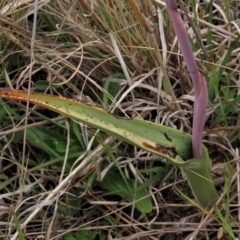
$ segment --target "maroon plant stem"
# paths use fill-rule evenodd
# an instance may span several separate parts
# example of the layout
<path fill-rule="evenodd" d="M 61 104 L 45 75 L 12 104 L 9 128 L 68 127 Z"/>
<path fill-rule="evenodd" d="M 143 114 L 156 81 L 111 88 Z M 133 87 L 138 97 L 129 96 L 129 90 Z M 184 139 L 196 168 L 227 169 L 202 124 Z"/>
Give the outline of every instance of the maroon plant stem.
<path fill-rule="evenodd" d="M 187 68 L 191 76 L 193 83 L 195 96 L 193 118 L 193 131 L 192 129 L 193 140 L 192 144 L 193 148 L 193 153 L 194 157 L 198 157 L 198 158 L 202 157 L 202 138 L 205 122 L 207 106 L 208 95 L 208 91 L 206 81 L 203 75 L 199 73 L 198 67 L 196 62 L 194 56 L 192 49 L 189 42 L 187 33 L 184 27 L 183 21 L 179 13 L 177 8 L 177 4 L 176 0 L 166 0 L 166 6 L 172 22 L 175 32 L 177 36 L 180 48 L 187 66 Z"/>
<path fill-rule="evenodd" d="M 197 99 L 195 98 L 194 106 L 193 119 L 193 125 L 192 132 L 193 140 L 192 144 L 194 157 L 202 157 L 202 137 L 205 124 L 207 108 L 208 98 L 208 89 L 206 81 L 204 77 L 201 73 L 199 73 L 201 90 L 199 95 Z"/>

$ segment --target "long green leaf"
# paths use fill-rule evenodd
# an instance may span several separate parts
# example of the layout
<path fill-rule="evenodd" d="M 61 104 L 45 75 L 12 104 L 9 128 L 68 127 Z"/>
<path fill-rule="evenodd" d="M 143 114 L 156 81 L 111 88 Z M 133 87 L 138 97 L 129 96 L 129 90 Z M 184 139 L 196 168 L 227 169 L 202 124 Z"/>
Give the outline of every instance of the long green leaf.
<path fill-rule="evenodd" d="M 92 106 L 76 101 L 60 97 L 56 97 L 43 94 L 31 93 L 28 100 L 26 92 L 12 90 L 0 89 L 0 97 L 8 99 L 23 101 L 38 105 L 54 111 L 101 130 L 109 134 L 164 158 L 168 160 L 173 164 L 177 166 L 183 167 L 193 191 L 200 204 L 205 207 L 209 206 L 213 206 L 217 198 L 217 194 L 211 177 L 211 165 L 206 148 L 203 145 L 203 158 L 199 159 L 193 159 L 192 148 L 192 139 L 190 135 L 175 129 L 137 118 L 131 119 L 120 119 L 104 110 L 98 107 Z"/>
<path fill-rule="evenodd" d="M 181 166 L 187 165 L 185 161 L 192 158 L 191 135 L 187 134 L 175 129 L 137 118 L 131 119 L 121 119 L 98 107 L 92 106 L 76 101 L 60 97 L 57 97 L 43 94 L 31 93 L 29 97 L 29 102 L 47 108 L 64 115 L 106 132 L 134 145 L 165 158 L 169 160 L 174 164 Z M 0 90 L 0 97 L 14 100 L 27 101 L 27 94 L 26 92 L 11 90 Z"/>

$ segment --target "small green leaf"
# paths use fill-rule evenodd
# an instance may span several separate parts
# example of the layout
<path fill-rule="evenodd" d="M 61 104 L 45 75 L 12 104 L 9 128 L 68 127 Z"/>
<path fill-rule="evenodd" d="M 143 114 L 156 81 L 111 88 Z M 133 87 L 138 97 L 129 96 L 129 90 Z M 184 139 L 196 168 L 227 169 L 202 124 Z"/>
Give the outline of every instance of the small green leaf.
<path fill-rule="evenodd" d="M 86 149 L 86 147 L 81 133 L 80 130 L 79 124 L 78 124 L 74 121 L 70 121 L 70 128 L 71 132 L 75 135 L 80 144 L 82 148 L 82 149 Z"/>
<path fill-rule="evenodd" d="M 45 80 L 40 80 L 36 82 L 35 85 L 36 89 L 38 90 L 42 90 L 42 91 L 46 90 L 49 86 L 49 82 Z"/>
<path fill-rule="evenodd" d="M 3 180 L 7 180 L 8 178 L 8 176 L 3 173 L 0 173 L 0 179 Z"/>
<path fill-rule="evenodd" d="M 135 208 L 142 213 L 150 213 L 152 210 L 152 205 L 151 198 L 148 196 L 149 194 L 146 188 L 136 191 L 136 188 L 140 188 L 140 184 L 135 187 L 135 180 L 131 179 L 123 179 L 120 173 L 116 171 L 112 170 L 110 170 L 104 178 L 99 184 L 102 188 L 107 190 L 112 193 L 118 195 L 124 199 L 131 203 L 135 202 L 134 203 Z"/>
<path fill-rule="evenodd" d="M 64 240 L 77 240 L 75 236 L 74 237 L 73 233 L 68 233 L 64 235 Z"/>
<path fill-rule="evenodd" d="M 14 133 L 7 136 L 7 138 L 9 141 L 10 139 L 12 143 L 19 143 L 19 141 L 22 141 L 23 137 L 23 133 L 24 135 L 23 131 L 19 131 L 19 132 Z"/>
<path fill-rule="evenodd" d="M 56 147 L 56 151 L 58 151 L 60 153 L 65 153 L 66 151 L 66 141 L 57 141 L 56 139 L 55 143 Z"/>
<path fill-rule="evenodd" d="M 162 173 L 166 172 L 167 168 L 165 167 L 152 167 L 154 168 L 140 169 L 139 172 L 142 173 Z"/>
<path fill-rule="evenodd" d="M 93 240 L 97 238 L 95 237 L 99 234 L 98 233 L 97 231 L 85 230 L 81 230 L 83 231 L 74 232 L 65 234 L 64 236 L 64 240 L 79 240 L 77 239 L 86 240 Z"/>
<path fill-rule="evenodd" d="M 27 132 L 27 140 L 31 142 L 33 144 L 37 146 L 47 153 L 52 157 L 56 158 L 60 158 L 61 156 L 56 150 L 56 148 L 53 141 L 56 139 L 51 135 L 51 131 L 50 130 L 48 135 L 47 132 L 43 127 L 35 127 L 37 128 L 28 129 Z M 59 135 L 61 136 L 60 133 Z"/>
<path fill-rule="evenodd" d="M 5 108 L 0 107 L 0 123 L 3 121 L 6 115 L 6 111 Z"/>
<path fill-rule="evenodd" d="M 14 211 L 12 210 L 13 219 L 18 233 L 19 237 L 20 240 L 25 240 L 25 237 L 21 227 L 18 219 Z"/>
<path fill-rule="evenodd" d="M 54 31 L 57 30 L 57 27 L 56 27 L 59 22 L 58 20 L 53 13 L 55 11 L 54 6 L 54 5 L 50 3 L 46 5 L 45 4 L 44 8 L 40 9 L 39 14 L 38 12 L 38 16 L 41 20 L 42 21 L 52 30 Z M 51 13 L 53 14 L 50 14 Z"/>
<path fill-rule="evenodd" d="M 116 73 L 116 74 L 109 76 L 105 81 L 104 88 L 105 92 L 104 90 L 102 98 L 103 99 L 103 103 L 106 109 L 108 108 L 109 104 L 112 104 L 112 100 L 110 99 L 109 99 L 108 95 L 112 96 L 114 99 L 120 91 L 122 87 L 118 83 L 112 82 L 111 83 L 112 78 L 124 78 L 124 74 L 120 73 Z M 118 100 L 119 96 L 118 98 L 115 100 Z"/>

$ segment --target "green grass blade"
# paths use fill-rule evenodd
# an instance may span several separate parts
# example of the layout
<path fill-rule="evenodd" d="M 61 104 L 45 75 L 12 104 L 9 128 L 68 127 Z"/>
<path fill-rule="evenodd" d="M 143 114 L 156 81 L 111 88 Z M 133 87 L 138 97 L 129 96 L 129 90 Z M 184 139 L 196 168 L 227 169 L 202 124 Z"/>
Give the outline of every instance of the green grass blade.
<path fill-rule="evenodd" d="M 17 218 L 17 217 L 14 211 L 12 211 L 13 217 L 14 222 L 18 233 L 19 237 L 20 240 L 25 240 L 26 239 L 23 232 L 18 219 Z"/>

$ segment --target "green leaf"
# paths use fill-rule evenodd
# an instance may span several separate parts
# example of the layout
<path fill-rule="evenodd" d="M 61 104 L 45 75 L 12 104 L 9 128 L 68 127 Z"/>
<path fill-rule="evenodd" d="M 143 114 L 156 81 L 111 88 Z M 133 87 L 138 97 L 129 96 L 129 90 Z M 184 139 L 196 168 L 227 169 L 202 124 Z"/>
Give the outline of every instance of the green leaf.
<path fill-rule="evenodd" d="M 49 86 L 49 82 L 45 80 L 40 80 L 36 82 L 34 83 L 36 84 L 34 84 L 37 90 L 42 90 L 42 91 L 46 90 Z"/>
<path fill-rule="evenodd" d="M 14 211 L 12 210 L 13 219 L 18 233 L 19 237 L 20 240 L 25 240 L 26 239 L 23 232 L 18 219 Z"/>
<path fill-rule="evenodd" d="M 119 83 L 111 82 L 112 78 L 120 78 L 118 77 L 124 78 L 124 74 L 120 73 L 116 73 L 116 74 L 109 76 L 106 80 L 104 86 L 104 90 L 102 98 L 103 99 L 103 103 L 106 109 L 108 109 L 109 104 L 112 104 L 112 100 L 108 97 L 109 95 L 114 98 L 116 97 L 122 88 L 123 87 L 118 84 Z M 120 98 L 118 97 L 116 100 L 117 100 Z"/>
<path fill-rule="evenodd" d="M 200 204 L 205 207 L 209 207 L 213 206 L 218 198 L 217 194 L 211 175 L 211 163 L 209 159 L 207 150 L 202 144 L 203 158 L 194 160 L 192 150 L 192 139 L 191 135 L 175 129 L 151 122 L 143 120 L 139 118 L 129 119 L 121 119 L 98 107 L 92 106 L 76 101 L 60 97 L 56 97 L 44 94 L 30 93 L 29 98 L 27 92 L 12 90 L 0 89 L 0 97 L 8 99 L 26 101 L 49 109 L 69 117 L 77 121 L 80 121 L 90 126 L 103 131 L 108 134 L 134 145 L 140 148 L 164 158 L 176 166 L 181 166 L 184 170 L 194 193 Z M 125 182 L 126 185 L 133 186 L 131 182 Z M 46 143 L 46 139 L 43 147 L 47 148 Z M 145 209 L 139 206 L 138 209 Z M 123 192 L 125 197 L 127 193 Z"/>
<path fill-rule="evenodd" d="M 76 120 L 84 123 L 101 130 L 107 133 L 155 154 L 166 158 L 174 164 L 180 166 L 186 165 L 185 159 L 186 160 L 193 158 L 192 149 L 192 139 L 190 135 L 175 129 L 151 122 L 143 120 L 139 118 L 129 119 L 120 119 L 104 110 L 98 107 L 92 106 L 76 101 L 64 98 L 51 96 L 44 94 L 36 94 L 31 93 L 29 100 L 32 104 L 36 104 L 47 108 Z M 0 97 L 9 98 L 18 100 L 27 101 L 27 94 L 26 92 L 11 90 L 0 90 Z"/>
<path fill-rule="evenodd" d="M 44 127 L 34 127 L 36 128 L 28 129 L 27 132 L 27 140 L 47 153 L 52 157 L 55 158 L 60 158 L 65 155 L 64 154 L 66 149 L 66 138 L 62 135 L 55 131 L 48 129 Z"/>
<path fill-rule="evenodd" d="M 61 141 L 55 140 L 54 142 L 56 147 L 56 151 L 60 153 L 65 153 L 66 151 L 66 141 Z"/>
<path fill-rule="evenodd" d="M 96 239 L 96 237 L 98 234 L 98 232 L 93 230 L 92 231 L 90 230 L 81 230 L 83 231 L 74 232 L 65 234 L 64 236 L 64 240 L 80 240 L 78 239 L 85 240 L 92 240 Z"/>
<path fill-rule="evenodd" d="M 6 114 L 6 112 L 5 108 L 1 107 L 0 108 L 0 123 L 2 123 L 5 118 Z"/>
<path fill-rule="evenodd" d="M 75 237 L 73 233 L 68 233 L 64 235 L 64 240 L 77 240 L 77 238 Z"/>
<path fill-rule="evenodd" d="M 54 13 L 55 9 L 54 10 L 54 5 L 50 3 L 46 5 L 45 4 L 44 8 L 40 9 L 39 14 L 38 12 L 38 17 L 52 30 L 54 31 L 58 29 L 56 27 L 59 22 L 59 21 L 53 13 Z M 51 13 L 53 14 L 50 14 Z"/>
<path fill-rule="evenodd" d="M 17 142 L 22 141 L 23 137 L 23 131 L 21 131 L 11 134 L 10 133 L 7 137 L 8 140 L 11 140 L 12 143 L 19 143 Z"/>
<path fill-rule="evenodd" d="M 211 73 L 208 77 L 209 80 L 208 85 L 208 97 L 211 102 L 214 100 L 216 93 L 217 90 L 218 92 L 218 75 L 216 67 L 212 67 L 210 71 L 208 72 Z"/>
<path fill-rule="evenodd" d="M 71 133 L 75 135 L 80 144 L 83 150 L 84 149 L 85 151 L 86 147 L 82 136 L 82 132 L 81 134 L 80 129 L 79 124 L 78 124 L 74 121 L 70 121 L 70 127 Z"/>
<path fill-rule="evenodd" d="M 111 193 L 116 194 L 127 200 L 128 202 L 133 203 L 134 201 L 134 207 L 139 211 L 143 213 L 150 213 L 152 210 L 152 204 L 151 199 L 148 192 L 146 188 L 145 188 L 138 190 L 137 189 L 142 185 L 138 184 L 135 188 L 135 180 L 131 179 L 123 179 L 123 178 L 119 172 L 112 170 L 110 170 L 99 184 L 102 188 L 107 190 Z"/>
<path fill-rule="evenodd" d="M 137 170 L 141 173 L 161 173 L 159 172 L 163 173 L 167 171 L 167 168 L 165 167 L 155 167 L 151 168 Z"/>

